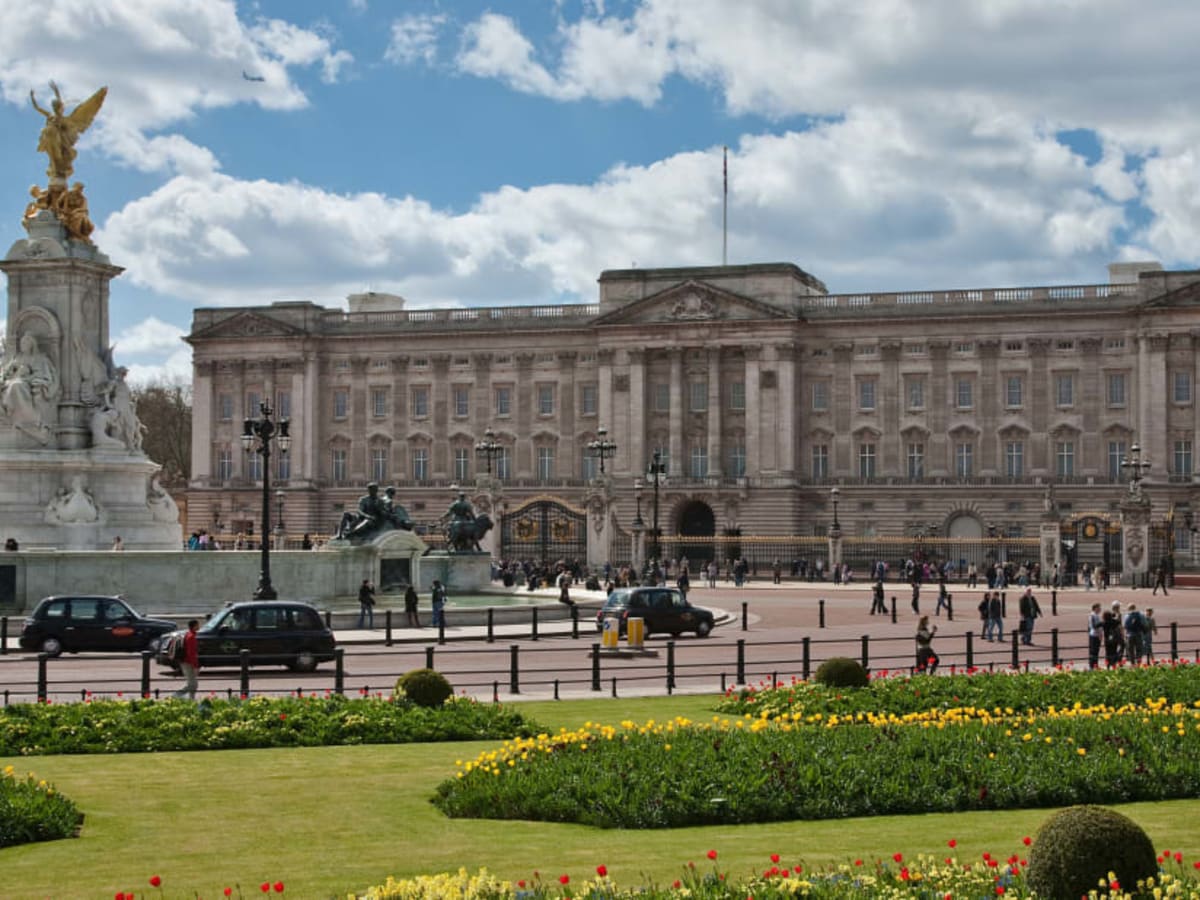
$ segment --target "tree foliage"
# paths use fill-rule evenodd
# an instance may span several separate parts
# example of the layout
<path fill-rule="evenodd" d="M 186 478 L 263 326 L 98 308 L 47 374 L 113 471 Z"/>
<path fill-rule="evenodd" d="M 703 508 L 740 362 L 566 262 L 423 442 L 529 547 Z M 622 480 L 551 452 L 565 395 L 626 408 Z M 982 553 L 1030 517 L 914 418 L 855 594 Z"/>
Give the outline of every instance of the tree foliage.
<path fill-rule="evenodd" d="M 179 381 L 156 381 L 134 389 L 138 418 L 146 428 L 143 446 L 146 456 L 163 466 L 163 485 L 185 485 L 190 476 L 192 394 L 190 385 Z"/>

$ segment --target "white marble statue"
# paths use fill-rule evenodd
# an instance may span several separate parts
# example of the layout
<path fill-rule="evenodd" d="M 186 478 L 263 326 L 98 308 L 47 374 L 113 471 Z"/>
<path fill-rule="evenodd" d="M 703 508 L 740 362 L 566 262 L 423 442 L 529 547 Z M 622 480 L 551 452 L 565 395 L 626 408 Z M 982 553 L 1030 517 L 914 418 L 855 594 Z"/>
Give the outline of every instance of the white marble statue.
<path fill-rule="evenodd" d="M 90 492 L 84 485 L 83 475 L 73 475 L 70 488 L 61 488 L 46 510 L 46 521 L 51 524 L 76 524 L 96 522 L 99 518 L 99 511 L 96 503 Z"/>
<path fill-rule="evenodd" d="M 136 402 L 125 379 L 128 370 L 124 367 L 118 367 L 115 371 L 108 397 L 108 404 L 116 413 L 116 435 L 128 449 L 134 452 L 141 452 L 145 427 L 136 416 Z"/>
<path fill-rule="evenodd" d="M 92 447 L 102 449 L 125 449 L 125 444 L 116 434 L 118 427 L 118 415 L 116 410 L 109 407 L 95 407 L 92 411 L 89 418 L 89 426 L 92 438 Z"/>
<path fill-rule="evenodd" d="M 161 486 L 158 472 L 150 478 L 147 494 L 147 504 L 151 511 L 154 521 L 173 524 L 179 521 L 179 511 L 176 503 L 166 489 Z"/>
<path fill-rule="evenodd" d="M 56 420 L 55 406 L 61 393 L 61 386 L 56 369 L 48 356 L 41 352 L 33 334 L 27 333 L 20 337 L 17 353 L 7 360 L 0 372 L 0 412 L 11 421 L 16 428 L 46 445 L 53 436 L 52 427 Z"/>

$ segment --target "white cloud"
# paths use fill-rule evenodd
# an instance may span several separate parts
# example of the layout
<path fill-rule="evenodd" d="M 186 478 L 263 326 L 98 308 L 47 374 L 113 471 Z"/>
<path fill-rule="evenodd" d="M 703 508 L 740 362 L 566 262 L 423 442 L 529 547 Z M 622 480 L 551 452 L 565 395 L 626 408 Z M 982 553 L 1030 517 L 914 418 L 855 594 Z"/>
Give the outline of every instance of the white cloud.
<path fill-rule="evenodd" d="M 120 333 L 113 341 L 119 354 L 139 354 L 173 352 L 180 350 L 185 332 L 181 329 L 154 317 L 149 317 Z"/>
<path fill-rule="evenodd" d="M 391 26 L 391 39 L 384 55 L 385 60 L 402 65 L 421 63 L 431 65 L 436 61 L 438 34 L 446 22 L 446 16 L 439 14 L 410 14 L 394 21 Z"/>
<path fill-rule="evenodd" d="M 273 110 L 297 109 L 308 104 L 305 95 L 290 79 L 289 68 L 317 65 L 326 81 L 336 80 L 352 58 L 346 51 L 335 49 L 327 36 L 277 20 L 263 20 L 252 26 L 240 21 L 233 0 L 108 0 L 101 4 L 80 0 L 47 0 L 34 4 L 10 4 L 4 11 L 4 26 L 0 31 L 0 97 L 12 103 L 27 104 L 30 89 L 46 94 L 46 73 L 53 73 L 69 100 L 80 100 L 104 83 L 110 87 L 110 95 L 93 129 L 83 139 L 140 169 L 193 172 L 214 167 L 213 154 L 178 135 L 152 135 L 157 131 L 188 119 L 206 109 L 249 102 Z M 259 83 L 244 80 L 243 70 L 265 79 Z"/>
<path fill-rule="evenodd" d="M 597 273 L 609 267 L 715 264 L 720 256 L 721 150 L 681 153 L 647 166 L 616 166 L 594 183 L 507 187 L 483 195 L 461 215 L 440 211 L 414 198 L 391 198 L 375 193 L 341 195 L 298 183 L 246 182 L 217 172 L 178 177 L 109 217 L 97 239 L 136 283 L 189 303 L 244 304 L 296 297 L 330 305 L 366 285 L 403 294 L 414 305 L 541 303 L 563 296 L 593 298 Z M 837 290 L 955 287 L 1103 278 L 1103 265 L 1117 253 L 1124 208 L 1093 190 L 1093 174 L 1081 160 L 1034 126 L 1000 125 L 993 114 L 958 121 L 945 109 L 914 118 L 887 108 L 861 107 L 808 131 L 744 137 L 730 157 L 730 258 L 732 262 L 797 261 Z M 962 272 L 977 280 L 964 286 Z"/>

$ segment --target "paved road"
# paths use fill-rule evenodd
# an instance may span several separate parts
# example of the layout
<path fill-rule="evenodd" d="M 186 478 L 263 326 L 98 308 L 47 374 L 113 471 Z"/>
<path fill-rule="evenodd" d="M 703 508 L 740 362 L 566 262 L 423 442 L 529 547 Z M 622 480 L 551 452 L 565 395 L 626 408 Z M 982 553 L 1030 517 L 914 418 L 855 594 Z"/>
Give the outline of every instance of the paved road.
<path fill-rule="evenodd" d="M 714 692 L 737 684 L 739 669 L 750 684 L 803 676 L 807 644 L 809 670 L 833 655 L 866 656 L 873 671 L 907 669 L 914 663 L 913 640 L 917 617 L 910 609 L 908 585 L 888 583 L 887 598 L 896 597 L 896 618 L 869 615 L 869 587 L 786 582 L 780 586 L 756 582 L 744 587 L 693 588 L 692 602 L 726 611 L 726 620 L 708 639 L 651 637 L 643 651 L 602 652 L 597 663 L 591 648 L 598 640 L 590 611 L 582 613 L 578 638 L 572 638 L 570 623 L 541 623 L 538 641 L 531 640 L 527 626 L 496 626 L 494 643 L 484 641 L 485 629 L 477 626 L 448 627 L 443 645 L 433 629 L 394 629 L 392 646 L 384 646 L 384 631 L 338 630 L 339 643 L 345 648 L 344 688 L 347 693 L 388 693 L 400 673 L 432 662 L 462 692 L 482 700 L 563 697 L 662 694 L 668 692 Z M 1018 647 L 1017 661 L 1021 666 L 1046 667 L 1053 663 L 1055 629 L 1059 660 L 1077 666 L 1086 665 L 1086 618 L 1092 602 L 1136 602 L 1141 610 L 1152 605 L 1159 630 L 1154 647 L 1159 658 L 1170 654 L 1172 622 L 1178 655 L 1200 659 L 1200 589 L 1179 589 L 1153 598 L 1150 591 L 1119 588 L 1101 593 L 1073 589 L 1037 592 L 1045 616 L 1037 622 L 1033 647 Z M 1009 591 L 1004 643 L 980 641 L 977 605 L 983 591 L 954 586 L 956 616 L 933 618 L 939 629 L 934 644 L 944 670 L 968 665 L 968 632 L 972 633 L 969 662 L 978 667 L 1004 669 L 1012 664 L 1018 590 Z M 48 662 L 49 696 L 60 701 L 88 696 L 137 696 L 141 689 L 142 660 L 125 655 L 66 657 Z M 299 674 L 276 668 L 251 670 L 250 693 L 323 692 L 334 688 L 334 667 L 328 664 L 313 674 Z M 0 690 L 11 703 L 36 697 L 37 663 L 34 655 L 11 651 L 0 659 Z M 237 670 L 207 670 L 201 673 L 201 691 L 224 695 L 241 691 Z M 151 693 L 169 693 L 180 684 L 178 677 L 151 665 Z M 922 590 L 921 610 L 931 614 L 936 601 L 936 587 Z M 674 662 L 674 683 L 668 689 L 668 661 Z M 582 594 L 583 604 L 599 602 Z"/>

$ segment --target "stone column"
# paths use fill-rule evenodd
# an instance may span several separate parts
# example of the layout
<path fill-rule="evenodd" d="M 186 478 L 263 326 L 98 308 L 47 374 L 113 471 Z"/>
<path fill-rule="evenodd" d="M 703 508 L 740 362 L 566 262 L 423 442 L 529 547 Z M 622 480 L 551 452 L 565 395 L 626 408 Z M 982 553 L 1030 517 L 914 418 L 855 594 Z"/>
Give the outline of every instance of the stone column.
<path fill-rule="evenodd" d="M 745 430 L 746 476 L 750 478 L 759 477 L 761 470 L 761 448 L 760 356 L 761 352 L 759 345 L 745 345 L 743 349 L 745 360 L 744 366 L 745 396 Z"/>
<path fill-rule="evenodd" d="M 1171 405 L 1167 376 L 1166 359 L 1170 335 L 1160 333 L 1151 335 L 1144 335 L 1139 338 L 1138 405 L 1139 436 L 1143 452 L 1143 458 L 1149 461 L 1156 476 L 1165 477 L 1169 469 L 1167 436 L 1168 426 L 1168 411 Z"/>
<path fill-rule="evenodd" d="M 976 346 L 982 363 L 974 401 L 976 409 L 976 422 L 980 430 L 980 464 L 981 474 L 989 471 L 1005 473 L 1005 463 L 1000 448 L 997 430 L 1000 420 L 999 410 L 1000 406 L 998 364 L 1000 341 L 992 339 L 978 341 Z M 1025 465 L 1027 471 L 1031 462 L 1027 455 Z"/>
<path fill-rule="evenodd" d="M 644 473 L 647 462 L 645 414 L 647 400 L 645 351 L 641 349 L 632 349 L 628 351 L 629 367 L 627 399 L 629 423 L 628 444 L 628 471 L 635 474 Z"/>
<path fill-rule="evenodd" d="M 404 355 L 400 355 L 392 359 L 393 386 L 392 433 L 392 469 L 399 478 L 407 479 L 411 477 L 408 436 L 408 418 L 409 402 L 408 371 L 411 357 Z"/>
<path fill-rule="evenodd" d="M 582 459 L 581 450 L 576 441 L 575 412 L 575 370 L 578 353 L 574 351 L 561 351 L 556 354 L 559 370 L 557 417 L 558 421 L 557 432 L 559 436 L 556 465 L 558 477 L 582 477 Z M 601 420 L 601 424 L 607 424 L 607 420 Z"/>
<path fill-rule="evenodd" d="M 793 343 L 775 345 L 778 369 L 777 380 L 777 432 L 778 448 L 777 457 L 779 474 L 784 477 L 793 477 L 797 471 L 796 456 L 796 414 L 799 406 L 796 402 L 795 354 L 796 349 Z"/>
<path fill-rule="evenodd" d="M 849 474 L 857 475 L 857 470 L 853 458 L 853 438 L 850 432 L 854 412 L 853 347 L 852 343 L 840 343 L 833 346 L 834 369 L 831 385 L 830 406 L 833 412 L 833 436 L 829 466 L 829 477 L 835 478 Z"/>
<path fill-rule="evenodd" d="M 684 388 L 683 381 L 683 348 L 672 348 L 670 352 L 670 392 L 669 437 L 670 468 L 668 473 L 669 477 L 677 477 L 687 471 L 683 457 Z"/>
<path fill-rule="evenodd" d="M 1200 460 L 1197 456 L 1200 451 L 1200 399 L 1195 395 L 1200 388 L 1200 332 L 1192 332 L 1190 336 L 1193 356 L 1193 382 L 1192 386 L 1193 422 L 1193 439 L 1192 443 L 1193 463 L 1193 472 L 1200 472 Z M 1193 478 L 1193 483 L 1197 479 Z M 1195 543 L 1193 539 L 1193 549 Z"/>
<path fill-rule="evenodd" d="M 1054 454 L 1054 439 L 1048 435 L 1050 424 L 1050 415 L 1056 401 L 1054 383 L 1048 370 L 1048 351 L 1051 343 L 1048 339 L 1032 338 L 1026 341 L 1032 364 L 1026 381 L 1024 399 L 1031 430 L 1030 443 L 1030 457 L 1036 464 L 1033 468 L 1044 469 L 1052 481 L 1055 477 L 1056 465 Z M 1077 447 L 1076 474 L 1082 470 L 1082 447 Z"/>
<path fill-rule="evenodd" d="M 880 354 L 882 361 L 882 374 L 876 390 L 876 404 L 879 412 L 880 454 L 878 474 L 902 476 L 907 474 L 900 430 L 900 413 L 903 396 L 903 383 L 898 369 L 903 345 L 898 341 L 883 341 L 880 345 Z"/>
<path fill-rule="evenodd" d="M 321 431 L 319 386 L 320 382 L 320 362 L 317 352 L 309 347 L 305 352 L 303 380 L 298 394 L 294 399 L 294 408 L 300 411 L 303 419 L 297 441 L 293 439 L 293 446 L 300 445 L 302 459 L 293 461 L 293 465 L 301 466 L 302 475 L 306 480 L 316 481 L 320 474 L 318 439 Z"/>
<path fill-rule="evenodd" d="M 431 454 L 431 477 L 436 480 L 449 480 L 451 473 L 450 449 L 449 445 L 450 393 L 452 389 L 449 376 L 449 365 L 452 358 L 448 353 L 431 354 L 431 360 L 433 375 L 430 390 L 430 420 L 433 439 Z"/>
<path fill-rule="evenodd" d="M 721 371 L 720 367 L 721 351 L 719 347 L 713 347 L 708 350 L 708 383 L 707 438 L 708 476 L 719 479 L 722 474 L 722 442 Z"/>
<path fill-rule="evenodd" d="M 351 437 L 351 451 L 348 455 L 348 474 L 353 483 L 364 484 L 370 480 L 369 453 L 367 439 L 368 407 L 367 368 L 370 360 L 364 355 L 355 355 L 350 358 L 351 372 L 349 415 L 346 425 Z"/>
<path fill-rule="evenodd" d="M 214 396 L 213 398 L 215 365 L 212 361 L 198 361 L 194 363 L 192 422 L 193 432 L 198 435 L 211 435 L 215 433 L 213 414 Z M 213 448 L 211 440 L 197 441 L 193 440 L 191 446 L 191 480 L 193 484 L 206 485 L 213 473 L 212 454 Z"/>
<path fill-rule="evenodd" d="M 1102 476 L 1107 474 L 1107 449 L 1101 433 L 1102 421 L 1101 414 L 1105 406 L 1101 381 L 1100 355 L 1102 340 L 1098 338 L 1085 338 L 1078 341 L 1082 357 L 1077 386 L 1076 406 L 1081 412 L 1083 435 L 1081 439 L 1084 445 L 1082 462 L 1085 472 L 1095 472 Z"/>
<path fill-rule="evenodd" d="M 516 353 L 514 357 L 516 364 L 516 376 L 513 401 L 516 440 L 512 462 L 514 478 L 530 479 L 534 477 L 534 468 L 532 438 L 536 392 L 533 376 L 534 353 Z"/>
<path fill-rule="evenodd" d="M 1151 510 L 1150 500 L 1140 490 L 1136 493 L 1127 494 L 1120 505 L 1123 541 L 1122 572 L 1122 582 L 1139 583 L 1148 571 L 1150 563 L 1149 526 Z"/>
<path fill-rule="evenodd" d="M 930 444 L 928 456 L 929 474 L 933 476 L 945 476 L 955 471 L 951 442 L 947 433 L 948 421 L 948 411 L 953 408 L 953 400 L 949 397 L 948 372 L 947 364 L 950 342 L 942 340 L 928 342 L 931 364 L 926 402 L 927 420 L 930 432 Z"/>

